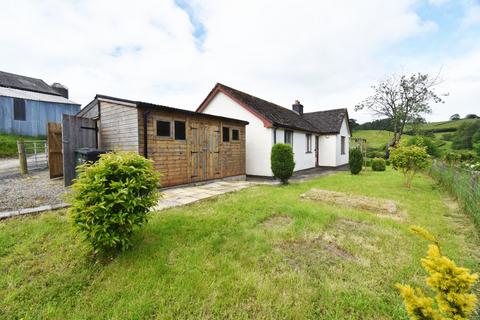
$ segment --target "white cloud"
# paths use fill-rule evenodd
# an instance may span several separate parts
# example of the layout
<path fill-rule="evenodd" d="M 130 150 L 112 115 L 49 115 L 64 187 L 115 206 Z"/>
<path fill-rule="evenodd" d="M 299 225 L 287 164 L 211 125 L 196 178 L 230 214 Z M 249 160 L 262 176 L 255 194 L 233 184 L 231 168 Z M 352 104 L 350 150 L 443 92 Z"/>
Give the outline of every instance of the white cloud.
<path fill-rule="evenodd" d="M 107 0 L 63 1 L 46 0 L 38 1 L 7 0 L 2 2 L 0 13 L 0 70 L 39 77 L 52 82 L 57 81 L 65 83 L 70 89 L 72 99 L 86 104 L 98 93 L 193 109 L 199 104 L 216 82 L 221 82 L 286 106 L 299 98 L 309 112 L 333 106 L 352 106 L 369 94 L 369 87 L 374 81 L 399 68 L 392 60 L 377 56 L 391 45 L 435 30 L 435 23 L 423 20 L 411 9 L 416 0 L 386 1 L 382 0 L 298 1 L 240 1 L 210 0 L 194 1 L 191 6 L 206 31 L 203 45 L 199 48 L 193 35 L 194 29 L 187 14 L 171 1 L 145 0 L 136 2 Z M 367 120 L 366 116 L 358 115 L 363 120 Z"/>

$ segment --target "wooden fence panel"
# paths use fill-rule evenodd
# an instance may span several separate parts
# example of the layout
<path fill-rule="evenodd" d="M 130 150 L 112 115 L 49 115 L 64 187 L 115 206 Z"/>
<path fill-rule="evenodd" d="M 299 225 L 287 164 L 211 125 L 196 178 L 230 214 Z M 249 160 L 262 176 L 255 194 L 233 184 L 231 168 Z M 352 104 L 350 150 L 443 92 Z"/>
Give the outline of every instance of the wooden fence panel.
<path fill-rule="evenodd" d="M 73 116 L 64 114 L 63 119 L 62 133 L 63 139 L 63 160 L 64 182 L 65 186 L 71 185 L 72 181 L 75 177 L 75 150 L 82 148 L 97 148 L 96 137 L 96 122 L 91 119 Z"/>
<path fill-rule="evenodd" d="M 62 143 L 62 125 L 58 123 L 48 122 L 48 136 L 47 134 L 48 141 L 48 159 L 49 175 L 51 179 L 57 177 L 63 176 L 63 166 Z"/>

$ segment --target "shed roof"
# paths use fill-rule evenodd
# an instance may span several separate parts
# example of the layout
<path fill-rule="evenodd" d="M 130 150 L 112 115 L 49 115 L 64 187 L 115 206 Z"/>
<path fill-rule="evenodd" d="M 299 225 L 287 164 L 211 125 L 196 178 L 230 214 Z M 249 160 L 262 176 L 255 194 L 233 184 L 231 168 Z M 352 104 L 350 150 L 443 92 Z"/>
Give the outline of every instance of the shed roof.
<path fill-rule="evenodd" d="M 41 93 L 58 96 L 61 96 L 61 94 L 55 90 L 42 80 L 40 79 L 25 76 L 6 72 L 0 71 L 0 87 L 10 88 L 35 92 Z"/>
<path fill-rule="evenodd" d="M 346 108 L 329 110 L 309 113 L 300 114 L 294 111 L 257 97 L 230 87 L 218 82 L 207 97 L 197 109 L 198 113 L 202 111 L 219 91 L 224 93 L 242 105 L 251 110 L 258 116 L 269 122 L 273 126 L 300 130 L 324 134 L 331 133 L 336 133 L 340 132 L 342 121 L 348 113 Z"/>
<path fill-rule="evenodd" d="M 225 117 L 218 116 L 206 114 L 194 111 L 161 105 L 139 101 L 132 100 L 120 98 L 99 94 L 97 94 L 94 100 L 105 100 L 122 102 L 130 104 L 138 108 L 150 108 L 164 111 L 169 112 L 173 112 L 185 114 L 187 115 L 198 116 L 215 119 L 231 121 L 241 123 L 247 126 L 248 122 L 246 121 Z"/>

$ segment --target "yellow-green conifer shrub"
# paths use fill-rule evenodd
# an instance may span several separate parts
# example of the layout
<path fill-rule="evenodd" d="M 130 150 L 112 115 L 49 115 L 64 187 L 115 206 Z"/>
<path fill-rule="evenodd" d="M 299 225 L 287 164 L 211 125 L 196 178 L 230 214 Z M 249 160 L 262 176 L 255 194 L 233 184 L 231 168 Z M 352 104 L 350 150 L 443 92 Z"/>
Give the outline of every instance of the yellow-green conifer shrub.
<path fill-rule="evenodd" d="M 478 274 L 472 274 L 469 269 L 456 266 L 454 262 L 442 254 L 439 244 L 435 237 L 425 229 L 417 226 L 412 226 L 411 230 L 423 238 L 431 242 L 426 257 L 421 260 L 422 267 L 430 274 L 426 279 L 426 283 L 435 294 L 435 299 L 428 297 L 422 289 L 400 284 L 396 285 L 399 290 L 402 297 L 408 314 L 412 320 L 466 320 L 474 310 L 477 298 L 472 292 L 472 287 L 478 278 Z"/>

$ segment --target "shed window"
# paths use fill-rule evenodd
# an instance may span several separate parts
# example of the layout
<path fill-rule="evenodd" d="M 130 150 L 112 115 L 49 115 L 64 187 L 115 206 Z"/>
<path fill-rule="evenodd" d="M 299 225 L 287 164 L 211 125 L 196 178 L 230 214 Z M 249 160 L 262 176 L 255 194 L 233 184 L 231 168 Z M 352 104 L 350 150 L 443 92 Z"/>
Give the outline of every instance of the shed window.
<path fill-rule="evenodd" d="M 232 140 L 234 141 L 238 141 L 239 139 L 239 130 L 237 129 L 232 129 Z"/>
<path fill-rule="evenodd" d="M 293 131 L 287 130 L 285 130 L 284 133 L 284 140 L 285 144 L 288 144 L 293 145 Z"/>
<path fill-rule="evenodd" d="M 312 151 L 312 135 L 310 134 L 306 134 L 306 153 L 311 153 Z"/>
<path fill-rule="evenodd" d="M 345 154 L 345 142 L 346 138 L 345 136 L 341 136 L 341 153 L 342 155 Z"/>
<path fill-rule="evenodd" d="M 156 120 L 156 135 L 160 137 L 170 137 L 171 135 L 171 122 L 169 121 Z"/>
<path fill-rule="evenodd" d="M 175 134 L 175 140 L 185 140 L 186 138 L 186 130 L 185 121 L 175 121 L 174 125 L 175 127 L 175 131 L 174 136 Z"/>
<path fill-rule="evenodd" d="M 14 120 L 24 121 L 26 120 L 26 116 L 25 101 L 24 99 L 15 98 L 13 99 L 14 113 Z"/>
<path fill-rule="evenodd" d="M 229 142 L 230 140 L 230 128 L 228 127 L 223 127 L 222 130 L 222 141 L 225 142 Z"/>

